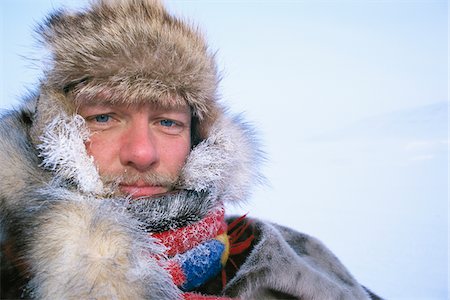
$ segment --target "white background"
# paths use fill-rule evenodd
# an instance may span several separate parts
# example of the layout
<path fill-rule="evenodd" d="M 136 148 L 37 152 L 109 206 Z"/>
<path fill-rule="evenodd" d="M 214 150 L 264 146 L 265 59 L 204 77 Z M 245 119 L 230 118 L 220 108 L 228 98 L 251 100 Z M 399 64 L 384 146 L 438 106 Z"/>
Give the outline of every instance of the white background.
<path fill-rule="evenodd" d="M 257 127 L 268 160 L 262 169 L 271 185 L 257 189 L 247 204 L 231 209 L 235 213 L 245 213 L 289 226 L 320 238 L 342 261 L 359 281 L 387 299 L 448 299 L 448 50 L 448 1 L 315 1 L 168 1 L 171 11 L 195 21 L 204 31 L 217 57 L 222 73 L 221 96 L 234 113 L 244 112 L 247 119 Z M 0 108 L 9 108 L 17 104 L 27 88 L 33 88 L 40 75 L 38 60 L 40 51 L 32 39 L 32 29 L 52 8 L 83 6 L 86 1 L 48 0 L 4 0 L 0 2 L 2 46 L 0 84 Z"/>

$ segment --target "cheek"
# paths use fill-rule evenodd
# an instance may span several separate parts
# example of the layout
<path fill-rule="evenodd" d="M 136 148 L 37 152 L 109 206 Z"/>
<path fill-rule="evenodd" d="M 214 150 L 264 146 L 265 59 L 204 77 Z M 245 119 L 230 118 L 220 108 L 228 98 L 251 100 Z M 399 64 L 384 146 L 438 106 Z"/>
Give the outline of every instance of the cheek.
<path fill-rule="evenodd" d="M 93 150 L 92 142 L 90 141 L 86 142 L 85 143 L 85 147 L 87 152 L 89 156 L 93 156 L 94 157 Z"/>
<path fill-rule="evenodd" d="M 179 140 L 175 142 L 170 143 L 164 147 L 163 151 L 161 151 L 161 160 L 165 162 L 166 165 L 170 167 L 172 171 L 177 171 L 181 169 L 184 165 L 186 161 L 186 159 L 190 152 L 190 140 Z"/>
<path fill-rule="evenodd" d="M 95 136 L 95 135 L 91 137 L 90 141 L 86 142 L 85 144 L 88 155 L 92 156 L 96 165 L 99 169 L 100 173 L 106 171 L 111 168 L 114 164 L 114 157 L 117 156 L 116 151 L 117 151 L 116 147 L 117 143 L 109 143 L 111 142 L 106 143 L 104 139 L 100 136 Z"/>

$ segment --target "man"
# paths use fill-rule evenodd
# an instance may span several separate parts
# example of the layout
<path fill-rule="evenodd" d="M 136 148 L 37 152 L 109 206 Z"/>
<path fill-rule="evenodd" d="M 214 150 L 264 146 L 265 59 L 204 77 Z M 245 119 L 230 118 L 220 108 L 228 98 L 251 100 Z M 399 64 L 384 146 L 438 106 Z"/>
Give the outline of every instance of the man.
<path fill-rule="evenodd" d="M 332 253 L 316 239 L 281 226 L 243 217 L 225 219 L 223 203 L 246 200 L 254 184 L 261 180 L 258 168 L 261 155 L 251 129 L 239 119 L 228 115 L 217 101 L 218 74 L 213 56 L 198 31 L 168 13 L 160 2 L 148 0 L 98 1 L 82 12 L 56 11 L 38 29 L 51 58 L 36 94 L 28 97 L 20 109 L 5 114 L 0 121 L 0 181 L 2 224 L 2 298 L 101 299 L 366 299 L 378 298 L 358 283 Z"/>

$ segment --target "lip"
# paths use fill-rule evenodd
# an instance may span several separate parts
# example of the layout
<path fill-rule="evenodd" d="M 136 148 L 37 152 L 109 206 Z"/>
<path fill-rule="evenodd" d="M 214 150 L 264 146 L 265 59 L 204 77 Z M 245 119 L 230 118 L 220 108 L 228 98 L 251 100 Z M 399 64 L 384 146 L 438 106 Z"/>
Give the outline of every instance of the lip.
<path fill-rule="evenodd" d="M 160 186 L 150 185 L 141 183 L 137 182 L 139 183 L 127 184 L 120 184 L 119 187 L 121 192 L 125 194 L 129 195 L 134 199 L 144 197 L 148 197 L 160 194 L 162 194 L 167 192 L 167 188 Z"/>

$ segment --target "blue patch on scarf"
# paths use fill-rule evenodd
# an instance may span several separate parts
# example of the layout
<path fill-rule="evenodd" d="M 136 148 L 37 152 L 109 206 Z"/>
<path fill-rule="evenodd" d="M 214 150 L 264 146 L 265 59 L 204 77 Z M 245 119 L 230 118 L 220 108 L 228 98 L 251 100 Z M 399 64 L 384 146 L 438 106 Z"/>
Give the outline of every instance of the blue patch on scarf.
<path fill-rule="evenodd" d="M 221 260 L 222 255 L 225 249 L 225 245 L 217 240 L 213 239 L 203 243 L 179 256 L 180 265 L 186 277 L 186 281 L 181 287 L 183 291 L 189 291 L 201 285 L 211 278 L 219 273 L 222 267 Z"/>

